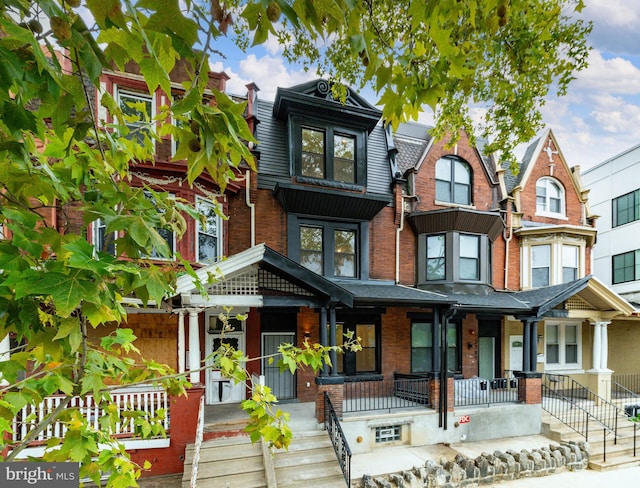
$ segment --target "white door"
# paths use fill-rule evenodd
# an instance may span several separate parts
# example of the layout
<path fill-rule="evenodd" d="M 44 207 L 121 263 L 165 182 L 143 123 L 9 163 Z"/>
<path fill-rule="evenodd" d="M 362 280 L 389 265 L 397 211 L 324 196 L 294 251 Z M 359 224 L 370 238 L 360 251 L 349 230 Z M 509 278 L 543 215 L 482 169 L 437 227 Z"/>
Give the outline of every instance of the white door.
<path fill-rule="evenodd" d="M 210 405 L 222 403 L 235 403 L 243 401 L 246 397 L 246 386 L 242 383 L 234 384 L 233 380 L 222 377 L 220 371 L 211 368 L 212 364 L 211 359 L 207 359 L 206 380 L 206 386 L 205 391 L 206 399 L 206 403 Z M 214 350 L 217 350 L 220 346 L 222 341 L 229 344 L 234 348 L 245 351 L 245 336 L 243 331 L 239 332 L 226 332 L 223 336 L 219 334 L 207 334 L 206 353 L 208 358 Z"/>
<path fill-rule="evenodd" d="M 523 335 L 513 335 L 509 337 L 510 351 L 510 365 L 509 369 L 512 371 L 523 371 Z"/>

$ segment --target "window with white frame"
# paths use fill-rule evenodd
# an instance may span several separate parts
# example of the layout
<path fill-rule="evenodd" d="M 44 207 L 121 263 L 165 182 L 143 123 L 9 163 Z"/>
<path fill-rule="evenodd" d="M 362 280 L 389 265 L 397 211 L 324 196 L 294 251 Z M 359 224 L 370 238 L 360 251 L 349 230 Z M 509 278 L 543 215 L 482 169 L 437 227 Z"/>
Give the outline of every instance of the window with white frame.
<path fill-rule="evenodd" d="M 101 219 L 97 219 L 93 224 L 93 242 L 95 250 L 99 252 L 104 252 L 115 256 L 115 241 L 117 237 L 117 233 L 113 232 L 107 232 L 106 222 Z"/>
<path fill-rule="evenodd" d="M 579 260 L 579 247 L 570 245 L 562 245 L 562 282 L 567 283 L 575 280 L 578 278 Z"/>
<path fill-rule="evenodd" d="M 565 206 L 564 189 L 558 181 L 549 177 L 543 177 L 538 180 L 536 184 L 536 214 L 557 217 L 564 217 L 565 213 Z"/>
<path fill-rule="evenodd" d="M 548 238 L 535 237 L 523 240 L 522 254 L 522 288 L 537 288 L 571 282 L 584 277 L 586 242 L 579 238 L 570 238 L 566 236 L 548 236 Z"/>
<path fill-rule="evenodd" d="M 531 279 L 532 287 L 535 288 L 549 286 L 550 282 L 551 260 L 551 245 L 538 245 L 531 247 Z"/>
<path fill-rule="evenodd" d="M 163 228 L 155 229 L 161 237 L 166 243 L 169 249 L 170 255 L 169 257 L 162 255 L 159 250 L 154 248 L 149 255 L 145 255 L 145 257 L 156 259 L 172 259 L 175 254 L 176 241 L 174 232 L 172 230 Z M 156 206 L 156 201 L 152 193 L 148 192 L 145 192 L 145 197 L 151 201 Z M 170 194 L 168 198 L 175 198 L 175 196 Z"/>
<path fill-rule="evenodd" d="M 124 136 L 128 139 L 135 140 L 142 144 L 144 143 L 145 135 L 148 135 L 152 129 L 152 122 L 155 115 L 155 102 L 154 97 L 147 93 L 126 90 L 119 88 L 117 91 L 118 104 L 124 115 L 124 122 L 129 132 Z"/>
<path fill-rule="evenodd" d="M 196 208 L 201 217 L 196 221 L 197 243 L 197 261 L 201 263 L 211 264 L 219 260 L 222 254 L 221 249 L 221 220 L 216 211 L 218 205 L 212 201 L 200 197 L 196 197 Z"/>
<path fill-rule="evenodd" d="M 577 369 L 582 367 L 581 360 L 581 329 L 580 324 L 568 324 L 559 323 L 555 324 L 546 324 L 545 329 L 545 361 L 548 368 L 573 369 Z"/>

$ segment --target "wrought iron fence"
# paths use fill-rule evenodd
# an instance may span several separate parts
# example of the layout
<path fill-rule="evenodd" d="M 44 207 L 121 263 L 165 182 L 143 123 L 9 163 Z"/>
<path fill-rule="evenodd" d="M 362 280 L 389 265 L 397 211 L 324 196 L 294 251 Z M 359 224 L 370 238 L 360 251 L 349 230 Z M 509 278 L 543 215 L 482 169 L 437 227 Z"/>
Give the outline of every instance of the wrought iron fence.
<path fill-rule="evenodd" d="M 430 407 L 429 386 L 430 379 L 426 377 L 418 377 L 407 375 L 400 375 L 396 374 L 394 380 L 388 381 L 368 381 L 346 382 L 344 386 L 344 412 L 347 413 L 382 410 L 390 411 L 401 408 L 419 408 Z"/>
<path fill-rule="evenodd" d="M 639 399 L 640 395 L 640 375 L 636 374 L 613 374 L 611 378 L 612 384 L 612 389 L 611 393 L 613 399 L 618 399 L 625 400 L 629 398 Z"/>
<path fill-rule="evenodd" d="M 324 427 L 327 431 L 331 440 L 333 446 L 346 482 L 348 488 L 350 485 L 351 460 L 352 454 L 336 413 L 327 392 L 324 392 Z"/>
<path fill-rule="evenodd" d="M 457 407 L 483 405 L 487 405 L 501 403 L 514 403 L 519 401 L 518 390 L 518 378 L 512 377 L 508 378 L 497 378 L 489 380 L 481 378 L 475 378 L 455 380 L 454 385 L 454 405 Z"/>

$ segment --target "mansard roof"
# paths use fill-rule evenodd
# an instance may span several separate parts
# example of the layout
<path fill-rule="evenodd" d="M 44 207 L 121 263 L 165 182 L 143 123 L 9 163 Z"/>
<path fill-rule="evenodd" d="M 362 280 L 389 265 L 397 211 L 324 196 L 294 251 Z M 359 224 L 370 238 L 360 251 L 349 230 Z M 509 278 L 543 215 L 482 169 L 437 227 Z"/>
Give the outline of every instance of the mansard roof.
<path fill-rule="evenodd" d="M 297 113 L 305 116 L 327 118 L 340 121 L 349 126 L 354 126 L 371 131 L 381 118 L 382 112 L 371 104 L 349 87 L 346 87 L 346 99 L 343 103 L 333 97 L 331 83 L 323 79 L 318 79 L 289 88 L 278 88 L 275 99 L 273 109 L 274 118 L 285 121 L 290 114 Z"/>

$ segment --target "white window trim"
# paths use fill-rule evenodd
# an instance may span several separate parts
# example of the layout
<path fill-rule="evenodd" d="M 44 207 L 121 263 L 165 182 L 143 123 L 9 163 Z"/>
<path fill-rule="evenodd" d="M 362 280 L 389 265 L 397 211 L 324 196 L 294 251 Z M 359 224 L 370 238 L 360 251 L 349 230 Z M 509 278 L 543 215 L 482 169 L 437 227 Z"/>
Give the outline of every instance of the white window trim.
<path fill-rule="evenodd" d="M 545 176 L 538 179 L 536 183 L 536 211 L 535 215 L 538 216 L 550 217 L 563 220 L 568 220 L 566 213 L 566 193 L 563 185 L 559 181 L 554 178 Z M 561 212 L 553 212 L 549 210 L 549 197 L 547 193 L 545 208 L 545 211 L 538 211 L 537 204 L 537 187 L 541 182 L 545 182 L 545 186 L 549 183 L 553 183 L 559 188 L 561 203 Z"/>
<path fill-rule="evenodd" d="M 149 124 L 150 129 L 154 134 L 156 130 L 156 124 L 154 123 L 154 119 L 157 113 L 156 100 L 156 96 L 143 91 L 138 91 L 130 87 L 114 84 L 114 91 L 115 97 L 118 107 L 121 107 L 122 100 L 121 99 L 121 94 L 122 94 L 143 99 L 151 99 L 151 112 L 149 115 L 150 119 Z"/>
<path fill-rule="evenodd" d="M 222 256 L 222 220 L 217 214 L 216 216 L 217 235 L 216 233 L 217 242 L 216 257 L 217 255 L 216 263 Z M 207 264 L 213 264 L 211 263 L 206 263 L 199 261 L 199 236 L 201 229 L 201 225 L 199 220 L 196 220 L 195 231 L 195 260 L 200 263 Z M 207 197 L 196 196 L 196 209 L 199 202 L 204 202 L 213 206 L 218 204 Z"/>
<path fill-rule="evenodd" d="M 176 232 L 171 230 L 172 238 L 172 255 L 168 258 L 160 256 L 145 255 L 141 255 L 141 257 L 147 259 L 167 262 L 176 260 L 177 246 Z M 175 194 L 169 193 L 168 199 L 175 199 Z M 145 191 L 147 198 L 151 197 L 151 194 L 149 192 Z"/>
<path fill-rule="evenodd" d="M 92 223 L 92 243 L 94 247 L 96 252 L 102 252 L 110 254 L 106 249 L 98 249 L 97 245 L 100 240 L 99 230 L 101 222 L 105 229 L 105 240 L 109 234 L 106 231 L 106 225 L 102 219 L 99 218 Z M 114 250 L 115 248 L 115 241 L 118 237 L 118 233 L 116 232 L 111 233 L 114 240 Z"/>
<path fill-rule="evenodd" d="M 545 332 L 543 350 L 545 361 L 545 371 L 552 371 L 575 372 L 583 370 L 582 363 L 583 354 L 582 353 L 583 346 L 582 341 L 582 323 L 573 321 L 555 321 L 551 322 L 545 322 Z M 557 363 L 550 363 L 547 361 L 548 357 L 547 352 L 547 326 L 559 326 L 559 357 L 561 362 Z M 577 343 L 577 363 L 566 363 L 564 359 L 565 353 L 565 326 L 575 326 L 577 331 L 577 335 L 576 339 Z"/>
<path fill-rule="evenodd" d="M 577 280 L 585 276 L 586 243 L 584 239 L 578 238 L 572 238 L 565 235 L 549 236 L 532 236 L 524 238 L 522 242 L 521 253 L 521 289 L 532 289 L 532 247 L 540 245 L 551 245 L 550 270 L 550 281 L 549 286 L 551 286 L 563 283 L 563 265 L 562 260 L 563 246 L 573 246 L 578 248 L 578 261 Z"/>

